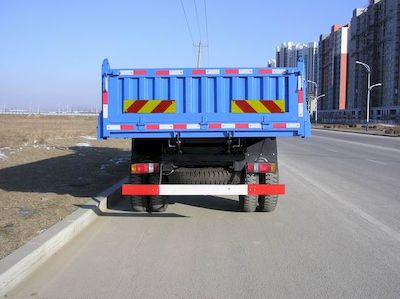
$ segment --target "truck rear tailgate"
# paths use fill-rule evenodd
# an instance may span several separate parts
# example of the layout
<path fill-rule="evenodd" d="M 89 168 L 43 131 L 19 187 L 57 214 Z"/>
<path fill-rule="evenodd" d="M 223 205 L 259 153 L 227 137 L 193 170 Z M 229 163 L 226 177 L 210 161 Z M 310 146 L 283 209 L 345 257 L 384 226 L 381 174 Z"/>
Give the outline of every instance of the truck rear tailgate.
<path fill-rule="evenodd" d="M 102 111 L 99 116 L 98 131 L 98 138 L 173 138 L 178 136 L 184 138 L 258 137 L 291 136 L 309 137 L 310 133 L 310 122 L 305 103 L 306 88 L 302 61 L 297 68 L 214 68 L 194 69 L 190 68 L 172 69 L 111 69 L 107 60 L 104 60 L 102 71 Z"/>

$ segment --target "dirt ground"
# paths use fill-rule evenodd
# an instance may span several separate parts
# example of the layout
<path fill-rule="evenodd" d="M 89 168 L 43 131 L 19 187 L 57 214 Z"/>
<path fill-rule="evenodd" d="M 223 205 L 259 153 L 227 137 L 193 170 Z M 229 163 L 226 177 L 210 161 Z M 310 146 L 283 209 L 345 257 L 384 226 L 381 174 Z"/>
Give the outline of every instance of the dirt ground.
<path fill-rule="evenodd" d="M 64 116 L 44 116 L 0 115 L 0 259 L 4 257 L 66 216 L 93 197 L 127 175 L 129 167 L 130 149 L 130 140 L 96 140 L 96 117 Z"/>

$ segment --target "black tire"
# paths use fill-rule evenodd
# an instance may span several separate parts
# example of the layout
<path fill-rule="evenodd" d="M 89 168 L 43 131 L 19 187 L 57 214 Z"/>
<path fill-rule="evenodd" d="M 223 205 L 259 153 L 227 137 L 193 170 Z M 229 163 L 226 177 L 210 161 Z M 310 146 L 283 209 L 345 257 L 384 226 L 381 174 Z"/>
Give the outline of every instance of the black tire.
<path fill-rule="evenodd" d="M 259 206 L 259 210 L 263 212 L 271 212 L 275 210 L 278 202 L 278 195 L 260 195 L 258 200 Z M 268 173 L 260 175 L 260 184 L 278 184 L 279 182 L 279 174 L 277 169 L 276 173 Z"/>
<path fill-rule="evenodd" d="M 238 177 L 227 170 L 223 168 L 209 168 L 180 168 L 175 171 L 170 175 L 168 179 L 169 183 L 176 184 L 237 184 L 239 181 Z"/>
<path fill-rule="evenodd" d="M 136 196 L 130 196 L 131 201 L 132 211 L 137 212 L 145 212 L 146 210 L 147 204 L 147 200 L 146 196 L 138 196 L 134 195 Z M 143 184 L 144 182 L 144 176 L 142 175 L 131 175 L 130 179 L 130 183 L 133 184 Z"/>
<path fill-rule="evenodd" d="M 168 206 L 168 200 L 167 196 L 149 196 L 149 204 L 150 202 L 149 212 L 164 212 L 167 210 Z M 152 174 L 150 175 L 149 176 L 149 184 L 159 184 L 159 174 Z"/>
<path fill-rule="evenodd" d="M 248 212 L 253 212 L 256 210 L 257 206 L 257 202 L 258 196 L 256 195 L 240 195 L 239 198 L 239 206 L 241 210 L 241 211 Z M 246 174 L 243 180 L 245 184 L 257 184 L 260 177 L 256 174 Z"/>

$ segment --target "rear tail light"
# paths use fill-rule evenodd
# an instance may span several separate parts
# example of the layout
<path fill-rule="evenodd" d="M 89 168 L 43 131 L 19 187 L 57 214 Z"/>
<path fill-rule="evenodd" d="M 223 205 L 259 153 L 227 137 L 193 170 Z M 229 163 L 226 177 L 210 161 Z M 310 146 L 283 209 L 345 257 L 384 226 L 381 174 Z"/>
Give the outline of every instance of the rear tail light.
<path fill-rule="evenodd" d="M 246 165 L 246 169 L 247 173 L 272 173 L 276 172 L 276 163 L 267 163 L 262 162 L 260 163 L 247 163 Z"/>
<path fill-rule="evenodd" d="M 159 172 L 159 163 L 138 163 L 134 164 L 131 164 L 131 173 L 140 174 L 151 173 L 155 173 Z"/>

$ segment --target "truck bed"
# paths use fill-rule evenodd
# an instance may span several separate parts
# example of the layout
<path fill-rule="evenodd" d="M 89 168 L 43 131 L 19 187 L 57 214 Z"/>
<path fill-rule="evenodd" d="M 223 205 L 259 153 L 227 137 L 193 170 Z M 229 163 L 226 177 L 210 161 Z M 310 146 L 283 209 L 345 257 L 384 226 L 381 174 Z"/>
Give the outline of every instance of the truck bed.
<path fill-rule="evenodd" d="M 98 139 L 117 138 L 153 139 L 174 138 L 276 137 L 285 136 L 294 136 L 307 137 L 311 135 L 310 120 L 305 103 L 306 87 L 304 73 L 304 64 L 300 61 L 297 68 L 268 68 L 264 67 L 228 68 L 131 69 L 111 69 L 108 60 L 104 60 L 102 68 L 102 110 L 98 119 Z"/>

